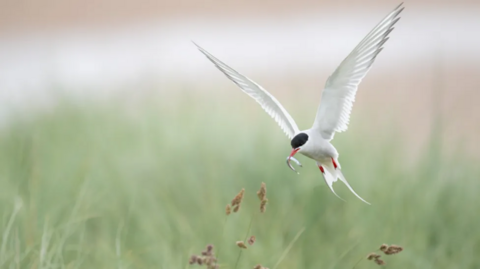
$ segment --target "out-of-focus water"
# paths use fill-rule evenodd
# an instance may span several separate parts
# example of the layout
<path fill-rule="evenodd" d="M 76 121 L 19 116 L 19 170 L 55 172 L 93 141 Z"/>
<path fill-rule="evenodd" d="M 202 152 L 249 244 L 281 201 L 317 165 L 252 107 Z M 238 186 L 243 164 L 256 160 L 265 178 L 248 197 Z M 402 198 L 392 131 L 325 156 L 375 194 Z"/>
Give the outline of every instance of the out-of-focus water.
<path fill-rule="evenodd" d="M 243 18 L 187 17 L 177 20 L 161 20 L 114 28 L 90 27 L 30 33 L 11 33 L 0 36 L 0 119 L 8 118 L 12 111 L 26 108 L 48 106 L 60 91 L 76 97 L 107 97 L 121 90 L 140 95 L 145 81 L 158 86 L 158 91 L 172 91 L 178 86 L 191 91 L 214 89 L 229 83 L 196 49 L 191 42 L 193 40 L 219 58 L 246 75 L 255 79 L 276 95 L 285 93 L 308 96 L 317 103 L 324 81 L 354 47 L 390 10 L 372 9 L 376 12 L 364 13 L 364 9 L 356 13 L 334 14 L 310 12 L 278 18 Z M 378 107 L 377 112 L 388 108 L 384 121 L 388 122 L 393 116 L 411 134 L 426 133 L 432 120 L 432 109 L 436 107 L 443 111 L 450 125 L 445 127 L 453 134 L 479 132 L 480 110 L 474 101 L 479 99 L 480 76 L 480 36 L 475 34 L 480 28 L 480 19 L 475 11 L 466 9 L 446 10 L 411 9 L 407 6 L 389 41 L 362 85 L 355 111 L 370 107 Z M 315 88 L 315 96 L 310 94 Z"/>
<path fill-rule="evenodd" d="M 134 25 L 117 29 L 73 29 L 61 32 L 38 32 L 31 34 L 0 36 L 0 103 L 17 102 L 35 92 L 40 92 L 56 84 L 68 89 L 85 91 L 91 86 L 109 88 L 151 77 L 157 80 L 201 82 L 210 83 L 210 79 L 217 79 L 219 75 L 212 70 L 190 42 L 195 41 L 228 63 L 251 74 L 261 72 L 289 74 L 294 78 L 303 72 L 331 72 L 338 64 L 366 34 L 388 11 L 381 13 L 338 14 L 319 17 L 314 13 L 288 17 L 283 20 L 257 19 L 222 21 L 213 19 L 207 20 L 194 17 L 180 21 L 163 21 Z M 449 62 L 459 63 L 480 61 L 480 36 L 474 34 L 480 27 L 479 15 L 464 9 L 461 13 L 442 12 L 430 13 L 425 11 L 411 10 L 407 8 L 377 62 L 384 69 L 393 71 L 406 67 L 413 72 L 422 72 L 420 63 L 433 60 L 436 54 L 440 54 Z"/>

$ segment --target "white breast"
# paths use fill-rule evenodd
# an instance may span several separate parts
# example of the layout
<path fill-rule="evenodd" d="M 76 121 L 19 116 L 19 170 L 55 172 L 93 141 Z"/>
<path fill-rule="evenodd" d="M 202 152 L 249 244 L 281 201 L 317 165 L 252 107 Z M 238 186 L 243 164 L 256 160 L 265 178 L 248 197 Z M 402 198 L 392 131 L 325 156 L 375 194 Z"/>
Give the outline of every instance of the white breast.
<path fill-rule="evenodd" d="M 323 162 L 332 158 L 337 159 L 338 157 L 338 153 L 334 146 L 327 140 L 322 137 L 318 132 L 308 129 L 310 130 L 301 131 L 308 134 L 309 138 L 306 144 L 302 148 L 299 152 L 300 153 L 310 158 L 323 163 Z"/>

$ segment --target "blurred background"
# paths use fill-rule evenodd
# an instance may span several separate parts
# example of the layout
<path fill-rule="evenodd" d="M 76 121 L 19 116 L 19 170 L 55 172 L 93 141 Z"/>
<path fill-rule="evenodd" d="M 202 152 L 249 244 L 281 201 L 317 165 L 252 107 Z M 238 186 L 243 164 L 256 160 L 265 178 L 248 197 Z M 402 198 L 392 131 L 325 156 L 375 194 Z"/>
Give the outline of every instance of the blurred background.
<path fill-rule="evenodd" d="M 299 176 L 288 170 L 283 160 L 290 152 L 289 141 L 266 113 L 213 66 L 190 42 L 194 41 L 232 67 L 256 81 L 278 98 L 303 130 L 312 124 L 325 80 L 363 37 L 401 2 L 372 0 L 357 1 L 154 1 L 0 0 L 0 208 L 2 235 L 0 250 L 0 268 L 188 268 L 190 254 L 199 254 L 206 244 L 214 244 L 221 268 L 250 268 L 259 263 L 270 268 L 354 268 L 370 268 L 378 265 L 361 259 L 384 243 L 400 244 L 406 251 L 385 259 L 390 268 L 480 268 L 478 222 L 479 189 L 480 109 L 478 105 L 480 82 L 480 1 L 408 1 L 389 41 L 359 88 L 348 132 L 336 135 L 333 143 L 339 151 L 344 175 L 361 196 L 374 205 L 364 206 L 340 184 L 334 185 L 346 203 L 331 194 L 312 161 L 299 157 L 304 166 Z M 225 206 L 242 187 L 247 192 L 240 212 L 225 218 Z M 267 183 L 268 211 L 259 215 L 256 194 L 261 182 Z M 258 241 L 240 255 L 235 243 L 247 235 L 255 235 Z"/>

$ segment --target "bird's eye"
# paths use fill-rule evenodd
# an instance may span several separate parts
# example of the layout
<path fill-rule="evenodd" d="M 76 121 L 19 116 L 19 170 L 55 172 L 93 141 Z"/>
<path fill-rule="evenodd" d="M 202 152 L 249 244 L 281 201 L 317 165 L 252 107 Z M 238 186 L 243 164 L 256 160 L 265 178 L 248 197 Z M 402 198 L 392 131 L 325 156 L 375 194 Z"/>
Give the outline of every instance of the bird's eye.
<path fill-rule="evenodd" d="M 304 133 L 301 133 L 297 135 L 291 140 L 291 144 L 292 148 L 297 148 L 303 146 L 308 140 L 308 135 Z"/>

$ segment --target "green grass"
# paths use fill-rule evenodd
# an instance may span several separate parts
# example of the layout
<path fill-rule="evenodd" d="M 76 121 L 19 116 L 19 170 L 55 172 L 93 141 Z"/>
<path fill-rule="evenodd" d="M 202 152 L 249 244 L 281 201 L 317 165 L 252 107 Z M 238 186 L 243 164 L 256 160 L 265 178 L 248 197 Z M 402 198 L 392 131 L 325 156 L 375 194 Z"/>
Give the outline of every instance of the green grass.
<path fill-rule="evenodd" d="M 191 100 L 163 105 L 147 104 L 135 109 L 127 105 L 103 107 L 99 105 L 79 106 L 68 104 L 57 107 L 52 113 L 20 118 L 0 133 L 0 209 L 2 237 L 0 252 L 0 268 L 198 268 L 188 265 L 189 256 L 200 252 L 206 244 L 214 244 L 219 255 L 221 268 L 234 268 L 239 251 L 234 242 L 244 238 L 252 215 L 256 213 L 250 233 L 256 236 L 257 243 L 243 252 L 237 268 L 250 268 L 259 263 L 272 269 L 284 257 L 276 268 L 352 268 L 357 261 L 384 243 L 401 245 L 406 249 L 399 255 L 386 257 L 387 268 L 480 268 L 480 234 L 478 230 L 479 180 L 480 170 L 474 162 L 464 159 L 443 157 L 434 135 L 414 165 L 407 165 L 401 149 L 407 142 L 393 135 L 384 141 L 375 141 L 374 147 L 354 131 L 336 136 L 334 143 L 339 151 L 344 174 L 358 193 L 373 205 L 369 206 L 359 201 L 340 183 L 334 184 L 338 192 L 348 202 L 343 202 L 330 193 L 313 162 L 301 157 L 304 167 L 298 176 L 286 167 L 284 160 L 290 150 L 288 142 L 270 119 L 258 109 L 255 120 L 243 117 L 239 111 L 229 118 L 222 106 L 200 106 Z M 247 190 L 240 212 L 229 216 L 225 223 L 225 206 L 243 186 Z M 256 194 L 261 182 L 266 182 L 269 202 L 266 214 L 257 214 L 259 203 Z M 356 268 L 377 268 L 374 263 L 364 260 Z M 304 231 L 293 244 L 293 239 L 305 227 Z"/>

